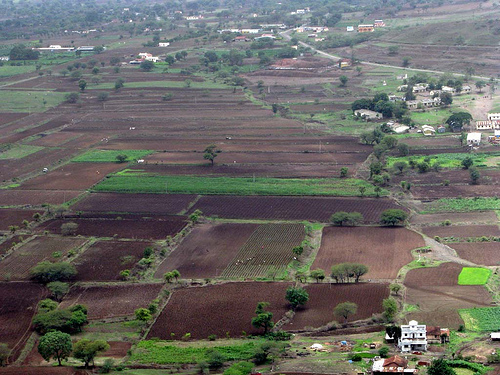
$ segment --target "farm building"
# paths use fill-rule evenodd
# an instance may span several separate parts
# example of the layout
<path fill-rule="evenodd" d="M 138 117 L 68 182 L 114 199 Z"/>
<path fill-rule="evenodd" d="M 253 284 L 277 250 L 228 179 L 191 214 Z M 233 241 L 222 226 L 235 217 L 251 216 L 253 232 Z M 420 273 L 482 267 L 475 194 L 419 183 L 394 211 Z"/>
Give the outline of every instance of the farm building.
<path fill-rule="evenodd" d="M 445 126 L 441 125 L 439 127 L 438 125 L 437 132 L 440 133 L 445 133 L 446 131 L 446 130 Z"/>
<path fill-rule="evenodd" d="M 358 25 L 358 32 L 362 33 L 365 32 L 373 32 L 374 30 L 374 25 L 372 24 L 368 24 L 366 25 Z"/>
<path fill-rule="evenodd" d="M 390 102 L 404 101 L 404 98 L 400 96 L 394 95 L 389 95 L 388 97 Z"/>
<path fill-rule="evenodd" d="M 428 343 L 444 343 L 449 342 L 450 333 L 449 329 L 432 326 L 428 326 L 427 329 L 427 337 Z"/>
<path fill-rule="evenodd" d="M 476 146 L 480 144 L 481 142 L 481 133 L 477 132 L 473 132 L 475 133 L 468 133 L 467 136 L 467 145 L 474 146 Z"/>
<path fill-rule="evenodd" d="M 377 112 L 366 109 L 359 109 L 354 112 L 354 115 L 359 117 L 367 121 L 371 120 L 382 119 L 383 117 L 382 113 Z"/>
<path fill-rule="evenodd" d="M 236 42 L 247 42 L 251 40 L 244 36 L 238 36 L 236 37 L 231 41 Z"/>
<path fill-rule="evenodd" d="M 442 87 L 441 91 L 443 92 L 450 93 L 454 94 L 456 90 L 454 88 L 447 86 L 442 86 Z"/>
<path fill-rule="evenodd" d="M 415 85 L 414 85 L 412 89 L 413 93 L 422 93 L 426 91 L 428 86 L 429 85 L 420 83 Z"/>
<path fill-rule="evenodd" d="M 494 121 L 500 121 L 500 113 L 488 113 L 487 118 L 489 119 L 487 120 Z"/>
<path fill-rule="evenodd" d="M 479 130 L 495 130 L 500 129 L 500 121 L 481 120 L 477 120 L 479 121 L 476 121 L 476 129 Z"/>
<path fill-rule="evenodd" d="M 431 136 L 435 135 L 436 131 L 433 126 L 427 125 L 422 125 L 422 132 L 424 135 L 425 136 Z"/>
<path fill-rule="evenodd" d="M 426 325 L 419 325 L 417 321 L 413 320 L 407 325 L 401 325 L 401 337 L 398 341 L 398 347 L 402 352 L 417 351 L 426 351 L 427 349 Z"/>
<path fill-rule="evenodd" d="M 411 110 L 412 109 L 417 109 L 418 107 L 418 105 L 419 101 L 415 100 L 410 100 L 406 102 L 407 106 L 407 108 Z"/>
<path fill-rule="evenodd" d="M 339 60 L 339 68 L 346 68 L 351 66 L 352 65 L 352 61 L 349 59 L 343 59 Z"/>
<path fill-rule="evenodd" d="M 171 44 L 168 42 L 159 42 L 158 46 L 161 47 L 167 47 Z"/>
<path fill-rule="evenodd" d="M 372 374 L 405 374 L 417 372 L 415 371 L 417 370 L 408 368 L 408 360 L 405 359 L 397 355 L 386 359 L 382 359 L 374 361 L 372 369 Z"/>
<path fill-rule="evenodd" d="M 353 32 L 354 30 L 354 26 L 347 26 L 346 29 L 347 32 Z"/>
<path fill-rule="evenodd" d="M 385 27 L 386 25 L 384 21 L 382 20 L 375 20 L 374 23 L 374 27 Z"/>
<path fill-rule="evenodd" d="M 494 341 L 500 341 L 500 332 L 494 332 L 490 333 L 490 339 Z"/>
<path fill-rule="evenodd" d="M 471 91 L 471 87 L 467 85 L 465 85 L 464 87 L 463 85 L 461 92 L 464 93 L 470 93 Z"/>

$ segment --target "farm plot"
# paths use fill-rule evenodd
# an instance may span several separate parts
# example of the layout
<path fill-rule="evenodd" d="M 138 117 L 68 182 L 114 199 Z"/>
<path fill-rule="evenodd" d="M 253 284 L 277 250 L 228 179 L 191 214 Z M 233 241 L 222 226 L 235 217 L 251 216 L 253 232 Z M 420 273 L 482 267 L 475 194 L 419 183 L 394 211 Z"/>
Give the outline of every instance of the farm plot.
<path fill-rule="evenodd" d="M 271 275 L 278 275 L 284 271 L 289 263 L 293 260 L 293 256 L 292 249 L 297 246 L 303 241 L 305 233 L 303 224 L 266 224 L 258 227 L 252 234 L 238 252 L 232 261 L 222 273 L 220 277 L 229 278 L 249 278 L 268 277 Z"/>
<path fill-rule="evenodd" d="M 304 306 L 297 310 L 296 314 L 290 323 L 284 326 L 284 330 L 301 330 L 307 327 L 320 327 L 332 321 L 338 321 L 343 323 L 343 318 L 340 319 L 333 314 L 334 308 L 339 304 L 347 301 L 356 303 L 358 307 L 357 313 L 349 317 L 347 321 L 353 321 L 370 318 L 373 314 L 377 314 L 383 312 L 382 303 L 383 299 L 387 298 L 389 294 L 388 284 L 382 284 L 362 283 L 360 284 L 311 284 L 306 287 L 309 294 L 309 300 Z"/>
<path fill-rule="evenodd" d="M 500 242 L 476 242 L 474 243 L 459 243 L 449 244 L 449 246 L 453 247 L 461 258 L 469 261 L 479 265 L 492 266 L 496 266 L 500 265 Z"/>
<path fill-rule="evenodd" d="M 35 190 L 84 190 L 92 186 L 104 178 L 108 174 L 124 168 L 124 166 L 116 163 L 103 163 L 95 164 L 69 163 L 57 169 L 27 181 L 21 185 L 20 189 Z"/>
<path fill-rule="evenodd" d="M 38 284 L 13 282 L 3 283 L 0 283 L 0 342 L 6 343 L 13 352 L 9 358 L 10 362 L 16 359 L 23 347 L 26 341 L 31 334 L 31 321 L 36 311 L 36 304 L 47 295 L 46 289 L 42 286 Z"/>
<path fill-rule="evenodd" d="M 64 144 L 81 136 L 81 134 L 69 132 L 60 131 L 55 133 L 48 134 L 42 133 L 39 138 L 29 143 L 37 146 L 48 147 L 58 147 Z"/>
<path fill-rule="evenodd" d="M 53 204 L 58 205 L 67 202 L 82 193 L 78 191 L 42 191 L 38 190 L 34 191 L 29 190 L 7 189 L 2 189 L 0 192 L 0 206 L 20 206 L 25 205 L 36 206 L 40 206 L 44 204 Z"/>
<path fill-rule="evenodd" d="M 9 238 L 4 241 L 0 243 L 0 256 L 4 254 L 12 247 L 16 244 L 23 241 L 23 236 L 14 236 L 10 238 Z"/>
<path fill-rule="evenodd" d="M 463 241 L 471 237 L 494 236 L 500 236 L 500 230 L 498 225 L 466 225 L 462 226 L 435 226 L 423 228 L 422 230 L 424 234 L 432 238 L 436 236 L 443 238 L 449 241 L 458 242 Z"/>
<path fill-rule="evenodd" d="M 165 239 L 168 235 L 173 236 L 179 232 L 186 224 L 186 217 L 182 216 L 164 216 L 144 217 L 140 215 L 111 215 L 104 215 L 100 218 L 98 214 L 94 217 L 55 219 L 45 222 L 37 229 L 41 231 L 47 230 L 53 233 L 61 234 L 61 225 L 68 222 L 75 222 L 78 226 L 76 233 L 77 235 L 98 237 L 111 237 L 141 239 Z"/>
<path fill-rule="evenodd" d="M 500 185 L 467 185 L 431 186 L 425 185 L 427 186 L 416 186 L 412 187 L 412 194 L 417 199 L 436 199 L 452 197 L 470 198 L 479 197 L 495 197 L 500 195 Z"/>
<path fill-rule="evenodd" d="M 85 304 L 88 308 L 88 315 L 89 319 L 102 319 L 116 317 L 133 315 L 136 308 L 147 307 L 152 300 L 156 298 L 164 284 L 128 284 L 112 285 L 108 284 L 106 285 L 84 286 L 73 286 L 59 307 L 64 308 L 77 304 Z"/>
<path fill-rule="evenodd" d="M 84 370 L 77 370 L 72 367 L 64 367 L 42 366 L 28 366 L 24 367 L 10 366 L 12 367 L 0 368 L 0 374 L 3 375 L 85 375 L 88 373 Z"/>
<path fill-rule="evenodd" d="M 9 226 L 21 226 L 23 221 L 26 220 L 30 222 L 33 221 L 33 215 L 37 212 L 41 214 L 42 212 L 31 210 L 26 210 L 4 209 L 0 209 L 0 230 L 4 231 L 9 230 Z"/>
<path fill-rule="evenodd" d="M 24 117 L 28 116 L 28 113 L 9 113 L 4 112 L 0 113 L 0 126 L 4 125 L 9 123 L 20 119 Z"/>
<path fill-rule="evenodd" d="M 51 237 L 38 237 L 24 244 L 0 262 L 0 278 L 4 280 L 8 279 L 13 280 L 24 280 L 29 279 L 29 273 L 30 269 L 40 262 L 45 260 L 49 260 L 53 262 L 57 261 L 71 249 L 81 246 L 84 243 L 85 239 Z"/>
<path fill-rule="evenodd" d="M 425 246 L 425 242 L 419 234 L 404 228 L 355 227 L 324 227 L 321 246 L 317 256 L 312 266 L 313 269 L 318 268 L 324 269 L 328 273 L 333 265 L 347 262 L 360 263 L 368 266 L 369 272 L 363 277 L 378 279 L 392 279 L 396 277 L 401 267 L 412 261 L 411 250 L 420 247 Z"/>
<path fill-rule="evenodd" d="M 379 221 L 381 212 L 390 208 L 402 208 L 390 199 L 348 198 L 304 197 L 274 197 L 264 196 L 260 197 L 252 196 L 241 197 L 233 196 L 203 196 L 196 203 L 189 212 L 199 209 L 207 216 L 230 218 L 261 219 L 311 220 L 325 222 L 329 221 L 330 216 L 337 211 L 358 212 L 363 214 L 366 223 Z"/>
<path fill-rule="evenodd" d="M 157 337 L 161 339 L 172 339 L 171 333 L 175 334 L 174 339 L 181 339 L 186 333 L 190 333 L 192 339 L 205 339 L 210 335 L 214 334 L 220 337 L 224 337 L 228 334 L 232 337 L 240 337 L 243 331 L 249 334 L 256 334 L 260 331 L 252 327 L 251 322 L 257 303 L 261 301 L 266 301 L 270 303 L 268 310 L 274 313 L 273 321 L 278 321 L 289 308 L 285 299 L 286 288 L 292 284 L 286 283 L 265 283 L 249 282 L 247 283 L 230 283 L 200 287 L 187 288 L 174 291 L 169 302 L 163 310 L 148 334 L 147 338 Z"/>
<path fill-rule="evenodd" d="M 459 312 L 465 323 L 466 328 L 470 330 L 477 331 L 483 331 L 494 332 L 500 330 L 500 307 L 486 307 L 484 308 L 477 308 L 463 309 L 459 311 Z"/>
<path fill-rule="evenodd" d="M 188 208 L 189 204 L 195 200 L 196 195 L 172 194 L 129 194 L 107 193 L 92 193 L 86 198 L 80 201 L 72 208 L 77 211 L 100 212 L 122 212 L 135 213 L 158 214 L 177 214 Z"/>
<path fill-rule="evenodd" d="M 154 277 L 162 278 L 163 274 L 169 271 L 176 269 L 181 273 L 182 277 L 189 278 L 207 278 L 217 276 L 224 270 L 255 230 L 259 226 L 256 224 L 244 224 L 220 223 L 218 224 L 203 224 L 196 226 L 186 239 L 184 239 L 177 249 L 162 262 L 156 272 Z"/>
<path fill-rule="evenodd" d="M 410 223 L 418 225 L 437 224 L 441 224 L 448 220 L 450 222 L 453 224 L 475 224 L 498 223 L 498 217 L 494 211 L 485 211 L 483 212 L 454 212 L 452 216 L 448 213 L 444 214 L 416 214 L 410 217 Z"/>
<path fill-rule="evenodd" d="M 132 269 L 137 262 L 141 259 L 145 248 L 151 244 L 144 242 L 122 241 L 99 241 L 93 245 L 88 249 L 73 262 L 78 272 L 75 280 L 82 281 L 115 281 L 119 279 L 120 271 L 127 269 Z"/>
<path fill-rule="evenodd" d="M 492 272 L 490 269 L 483 268 L 477 267 L 464 267 L 460 273 L 458 279 L 458 285 L 482 285 L 486 284 Z"/>

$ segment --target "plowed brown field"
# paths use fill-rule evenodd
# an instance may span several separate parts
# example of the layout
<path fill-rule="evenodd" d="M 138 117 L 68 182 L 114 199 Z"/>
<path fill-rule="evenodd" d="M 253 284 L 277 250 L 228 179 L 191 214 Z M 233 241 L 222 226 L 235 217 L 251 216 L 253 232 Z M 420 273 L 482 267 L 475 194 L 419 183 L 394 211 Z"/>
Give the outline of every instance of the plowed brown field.
<path fill-rule="evenodd" d="M 24 220 L 28 220 L 29 222 L 33 221 L 33 215 L 38 212 L 42 213 L 41 211 L 25 210 L 0 209 L 0 230 L 5 231 L 9 229 L 9 226 L 21 226 Z"/>
<path fill-rule="evenodd" d="M 423 233 L 432 238 L 432 237 L 436 236 L 443 237 L 453 237 L 457 239 L 464 239 L 468 237 L 495 236 L 500 236 L 500 230 L 498 225 L 467 225 L 465 226 L 437 226 L 427 227 L 422 229 Z"/>
<path fill-rule="evenodd" d="M 477 242 L 475 243 L 459 243 L 447 244 L 451 247 L 456 250 L 459 256 L 463 259 L 470 261 L 479 265 L 494 266 L 500 266 L 500 242 Z"/>

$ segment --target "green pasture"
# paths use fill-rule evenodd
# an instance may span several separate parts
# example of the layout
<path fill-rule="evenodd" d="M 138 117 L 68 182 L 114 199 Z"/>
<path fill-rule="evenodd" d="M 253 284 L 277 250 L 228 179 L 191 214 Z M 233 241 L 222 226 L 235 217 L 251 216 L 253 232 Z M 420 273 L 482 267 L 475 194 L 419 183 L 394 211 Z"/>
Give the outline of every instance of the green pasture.
<path fill-rule="evenodd" d="M 437 109 L 432 109 L 421 112 L 419 111 L 411 111 L 410 114 L 411 119 L 417 124 L 422 125 L 426 124 L 427 125 L 440 125 L 444 124 L 449 117 L 454 113 L 460 111 L 460 108 L 449 108 L 445 109 L 439 108 L 435 108 Z"/>
<path fill-rule="evenodd" d="M 475 331 L 498 331 L 500 328 L 500 307 L 485 307 L 481 308 L 461 309 L 459 311 L 460 317 L 464 320 L 465 326 L 468 330 Z"/>
<path fill-rule="evenodd" d="M 375 196 L 374 186 L 362 180 L 354 179 L 327 178 L 321 179 L 289 179 L 271 178 L 215 177 L 193 176 L 174 176 L 156 175 L 142 172 L 138 170 L 124 170 L 108 177 L 95 187 L 95 191 L 108 192 L 139 193 L 159 193 L 200 194 L 249 195 L 319 195 L 342 196 L 360 196 L 360 187 L 366 189 L 364 195 L 369 196 Z M 379 195 L 388 195 L 387 191 L 382 189 Z"/>
<path fill-rule="evenodd" d="M 28 91 L 0 90 L 0 112 L 43 112 L 58 105 L 64 101 L 65 93 L 61 92 L 45 91 Z"/>
<path fill-rule="evenodd" d="M 30 73 L 36 70 L 34 65 L 13 66 L 5 64 L 2 66 L 0 66 L 0 78 L 9 77 L 14 76 L 19 74 Z"/>
<path fill-rule="evenodd" d="M 423 162 L 426 158 L 431 166 L 437 162 L 444 168 L 461 168 L 463 167 L 461 163 L 466 157 L 471 157 L 474 163 L 473 165 L 477 167 L 483 167 L 487 166 L 488 160 L 500 156 L 499 151 L 494 153 L 480 153 L 476 154 L 464 153 L 454 153 L 436 154 L 429 156 L 423 156 L 387 157 L 387 167 L 393 167 L 394 163 L 403 161 L 405 162 L 409 162 L 409 160 L 413 160 L 417 163 Z"/>
<path fill-rule="evenodd" d="M 500 198 L 496 197 L 476 197 L 474 198 L 444 198 L 434 201 L 426 206 L 422 213 L 454 212 L 482 211 L 493 210 L 500 210 Z"/>
<path fill-rule="evenodd" d="M 475 267 L 463 267 L 463 268 L 458 277 L 458 285 L 482 285 L 486 284 L 490 276 L 492 271 L 490 269 Z"/>
<path fill-rule="evenodd" d="M 43 149 L 43 147 L 30 145 L 16 144 L 11 145 L 7 145 L 0 148 L 0 160 L 16 159 L 20 159 L 37 152 Z"/>
<path fill-rule="evenodd" d="M 113 162 L 117 162 L 116 156 L 121 155 L 127 156 L 126 162 L 128 162 L 141 159 L 155 151 L 149 150 L 101 150 L 93 149 L 95 150 L 90 150 L 72 159 L 72 162 L 87 162 L 92 163 Z"/>

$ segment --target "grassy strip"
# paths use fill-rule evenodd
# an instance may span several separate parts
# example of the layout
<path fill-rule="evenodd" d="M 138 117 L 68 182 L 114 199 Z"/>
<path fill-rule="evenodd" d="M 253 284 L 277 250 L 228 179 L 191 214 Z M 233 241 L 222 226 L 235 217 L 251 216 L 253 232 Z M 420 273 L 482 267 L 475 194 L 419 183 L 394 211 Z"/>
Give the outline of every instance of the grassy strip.
<path fill-rule="evenodd" d="M 484 211 L 493 210 L 500 210 L 500 198 L 496 197 L 477 197 L 473 198 L 444 198 L 431 202 L 422 213 L 454 212 Z"/>
<path fill-rule="evenodd" d="M 15 159 L 20 159 L 37 152 L 43 149 L 45 147 L 38 146 L 19 144 L 14 144 L 3 147 L 0 151 L 0 160 Z"/>
<path fill-rule="evenodd" d="M 139 160 L 155 151 L 149 150 L 89 150 L 83 154 L 76 157 L 72 159 L 72 162 L 115 162 L 117 161 L 116 157 L 119 155 L 127 156 L 126 162 L 127 161 Z"/>
<path fill-rule="evenodd" d="M 488 280 L 491 275 L 491 270 L 485 268 L 469 267 L 464 267 L 458 277 L 458 285 L 482 285 L 486 284 Z"/>
<path fill-rule="evenodd" d="M 95 191 L 134 193 L 158 193 L 205 194 L 246 195 L 320 195 L 343 196 L 360 196 L 359 187 L 365 187 L 365 196 L 375 196 L 374 186 L 362 180 L 354 179 L 290 179 L 268 178 L 247 178 L 188 176 L 165 176 L 136 173 L 126 170 L 109 177 L 95 187 Z M 387 190 L 382 190 L 380 195 L 388 195 Z"/>
<path fill-rule="evenodd" d="M 61 92 L 45 91 L 18 91 L 0 90 L 0 112 L 43 112 L 52 107 L 59 105 L 64 99 L 65 93 Z"/>
<path fill-rule="evenodd" d="M 132 353 L 129 360 L 131 362 L 149 364 L 153 363 L 158 364 L 172 364 L 195 363 L 202 361 L 207 361 L 207 347 L 203 346 L 182 346 L 173 342 L 169 342 L 152 340 L 147 340 L 140 342 Z M 229 346 L 213 346 L 213 348 L 222 354 L 226 360 L 244 360 L 252 358 L 255 350 L 263 340 L 255 340 L 251 342 L 243 342 L 240 344 L 236 343 Z"/>
<path fill-rule="evenodd" d="M 496 331 L 500 329 L 500 307 L 486 307 L 482 308 L 460 309 L 459 313 L 461 317 L 464 321 L 467 329 L 473 331 Z"/>
<path fill-rule="evenodd" d="M 153 87 L 164 88 L 183 88 L 187 87 L 186 81 L 146 81 L 142 82 L 124 82 L 124 88 L 149 88 Z M 189 88 L 214 89 L 226 89 L 229 87 L 227 85 L 210 81 L 205 81 L 201 82 L 191 81 Z M 97 85 L 93 85 L 92 89 L 114 89 L 114 83 L 102 83 Z M 189 76 L 186 76 L 186 80 L 190 80 Z"/>
<path fill-rule="evenodd" d="M 429 156 L 425 156 L 388 157 L 387 162 L 388 167 L 393 167 L 394 163 L 403 161 L 408 162 L 413 159 L 417 163 L 423 162 L 425 159 L 430 160 L 428 164 L 432 165 L 437 162 L 444 168 L 462 168 L 461 162 L 467 157 L 471 157 L 476 167 L 486 167 L 486 163 L 488 159 L 500 156 L 500 153 L 496 152 L 497 153 L 480 153 L 476 154 L 464 153 L 452 153 L 436 154 Z"/>

